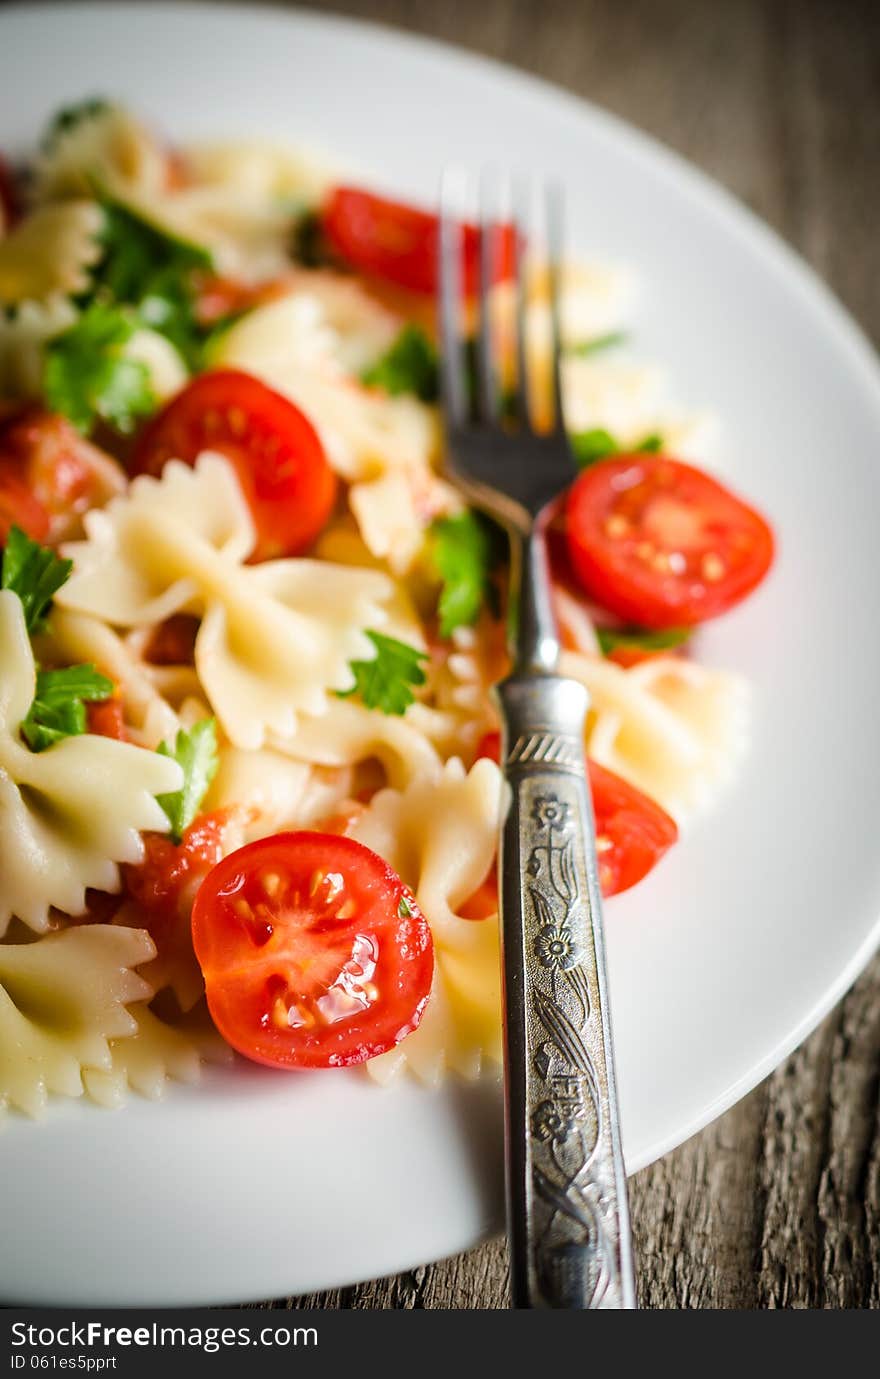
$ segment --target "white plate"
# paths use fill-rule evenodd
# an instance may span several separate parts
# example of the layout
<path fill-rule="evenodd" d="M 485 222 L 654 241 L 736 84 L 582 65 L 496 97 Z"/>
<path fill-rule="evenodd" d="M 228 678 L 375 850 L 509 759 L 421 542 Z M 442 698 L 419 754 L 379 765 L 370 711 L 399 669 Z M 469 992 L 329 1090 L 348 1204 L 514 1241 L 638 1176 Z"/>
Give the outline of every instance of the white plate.
<path fill-rule="evenodd" d="M 566 182 L 571 225 L 580 249 L 634 264 L 644 285 L 638 348 L 670 366 L 678 397 L 716 408 L 724 421 L 724 469 L 775 521 L 781 539 L 778 569 L 760 593 L 701 637 L 701 658 L 746 672 L 755 686 L 754 742 L 738 783 L 647 883 L 608 906 L 609 953 L 626 1156 L 632 1172 L 684 1140 L 746 1092 L 802 1039 L 852 981 L 876 945 L 880 907 L 880 645 L 875 620 L 880 499 L 880 377 L 868 345 L 825 289 L 783 245 L 725 194 L 641 135 L 547 86 L 453 50 L 359 25 L 296 14 L 144 5 L 7 9 L 0 16 L 0 127 L 9 148 L 30 147 L 48 112 L 87 93 L 118 95 L 174 134 L 265 134 L 326 147 L 400 191 L 432 201 L 439 167 L 451 158 L 545 169 Z M 41 1127 L 13 1116 L 0 1140 L 3 1249 L 0 1297 L 41 1303 L 197 1303 L 273 1297 L 395 1271 L 465 1248 L 502 1223 L 499 1096 L 493 1084 L 430 1093 L 408 1084 L 383 1094 L 356 1074 L 279 1075 L 242 1065 L 155 1105 L 138 1101 L 114 1116 L 84 1105 L 57 1105 Z"/>

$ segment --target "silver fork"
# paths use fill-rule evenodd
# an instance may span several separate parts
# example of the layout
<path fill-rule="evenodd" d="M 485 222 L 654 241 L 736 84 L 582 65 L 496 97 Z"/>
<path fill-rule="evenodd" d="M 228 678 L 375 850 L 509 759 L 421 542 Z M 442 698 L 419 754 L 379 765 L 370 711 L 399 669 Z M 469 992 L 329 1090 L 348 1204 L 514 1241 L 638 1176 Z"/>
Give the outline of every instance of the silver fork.
<path fill-rule="evenodd" d="M 438 253 L 442 392 L 446 424 L 448 472 L 467 498 L 505 526 L 511 546 L 512 672 L 495 690 L 502 726 L 502 763 L 511 796 L 500 839 L 501 912 L 505 1009 L 505 1098 L 508 1220 L 512 1303 L 515 1307 L 628 1308 L 636 1307 L 625 1176 L 620 1140 L 594 827 L 584 759 L 584 727 L 589 695 L 581 684 L 558 674 L 560 648 L 551 603 L 545 536 L 549 509 L 576 473 L 562 418 L 558 289 L 561 207 L 559 195 L 546 192 L 546 229 L 553 355 L 554 424 L 549 434 L 537 434 L 530 420 L 525 349 L 525 258 L 517 226 L 517 378 L 514 429 L 501 423 L 488 305 L 496 233 L 482 205 L 476 399 L 472 408 L 465 370 L 466 350 L 461 331 L 461 231 L 447 175 L 443 182 Z"/>

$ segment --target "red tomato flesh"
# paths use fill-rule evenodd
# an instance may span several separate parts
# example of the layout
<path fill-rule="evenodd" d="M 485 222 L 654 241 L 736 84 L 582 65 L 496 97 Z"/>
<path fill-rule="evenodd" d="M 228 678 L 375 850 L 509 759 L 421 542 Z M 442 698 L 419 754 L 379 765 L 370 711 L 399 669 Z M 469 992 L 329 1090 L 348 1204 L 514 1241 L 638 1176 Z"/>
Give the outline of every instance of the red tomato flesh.
<path fill-rule="evenodd" d="M 91 734 L 103 736 L 120 741 L 127 740 L 124 718 L 124 710 L 122 702 L 118 695 L 114 695 L 105 700 L 89 702 L 86 706 L 87 720 L 87 731 Z"/>
<path fill-rule="evenodd" d="M 254 520 L 258 540 L 251 560 L 265 560 L 300 553 L 320 533 L 332 511 L 336 494 L 336 480 L 311 422 L 292 402 L 249 375 L 235 370 L 223 370 L 199 375 L 148 424 L 135 445 L 133 472 L 159 476 L 167 460 L 174 458 L 191 465 L 205 449 L 223 453 L 234 466 Z"/>
<path fill-rule="evenodd" d="M 291 832 L 254 842 L 223 859 L 202 884 L 193 907 L 192 926 L 194 948 L 204 976 L 210 1013 L 223 1037 L 244 1056 L 272 1067 L 301 1069 L 352 1066 L 387 1051 L 417 1027 L 428 999 L 434 970 L 431 930 L 402 881 L 381 858 L 355 840 L 334 834 Z"/>
<path fill-rule="evenodd" d="M 11 527 L 17 526 L 34 540 L 44 543 L 48 536 L 50 527 L 49 515 L 44 506 L 38 501 L 10 463 L 0 460 L 0 546 L 6 543 Z"/>
<path fill-rule="evenodd" d="M 18 410 L 0 426 L 0 490 L 10 491 L 14 487 L 18 493 L 15 504 L 22 509 L 18 522 L 35 540 L 60 539 L 67 534 L 71 520 L 95 503 L 106 487 L 106 470 L 116 462 L 80 435 L 65 417 L 33 407 Z M 22 485 L 30 492 L 30 503 L 26 504 L 19 494 Z M 3 499 L 0 493 L 0 521 L 2 525 Z M 10 475 L 17 479 L 17 485 L 10 484 Z"/>
<path fill-rule="evenodd" d="M 171 921 L 181 914 L 188 915 L 195 890 L 221 858 L 224 831 L 229 821 L 229 810 L 219 810 L 198 816 L 184 832 L 179 845 L 165 834 L 148 832 L 143 835 L 145 854 L 142 863 L 126 865 L 123 870 L 126 887 L 129 893 L 144 909 L 150 918 L 149 928 L 153 931 L 154 922 Z"/>
<path fill-rule="evenodd" d="M 711 477 L 691 466 L 665 456 L 640 453 L 603 460 L 584 471 L 569 492 L 566 508 L 567 543 L 571 565 L 583 589 L 596 601 L 628 622 L 655 629 L 696 624 L 730 610 L 759 584 L 771 566 L 774 550 L 772 530 L 759 514 Z"/>
<path fill-rule="evenodd" d="M 678 838 L 678 830 L 674 820 L 653 800 L 612 772 L 588 759 L 587 763 L 594 811 L 600 884 L 603 896 L 607 898 L 631 888 L 647 875 Z M 490 731 L 480 742 L 477 754 L 498 761 L 500 757 L 500 733 Z"/>
<path fill-rule="evenodd" d="M 414 292 L 429 294 L 437 293 L 438 216 L 414 207 L 375 195 L 362 189 L 342 186 L 332 192 L 323 210 L 323 229 L 332 249 L 355 269 Z M 512 225 L 499 225 L 494 236 L 494 278 L 498 281 L 512 277 L 515 270 L 515 237 Z M 479 277 L 479 232 L 473 224 L 463 226 L 463 268 L 464 290 L 469 297 L 477 294 Z"/>

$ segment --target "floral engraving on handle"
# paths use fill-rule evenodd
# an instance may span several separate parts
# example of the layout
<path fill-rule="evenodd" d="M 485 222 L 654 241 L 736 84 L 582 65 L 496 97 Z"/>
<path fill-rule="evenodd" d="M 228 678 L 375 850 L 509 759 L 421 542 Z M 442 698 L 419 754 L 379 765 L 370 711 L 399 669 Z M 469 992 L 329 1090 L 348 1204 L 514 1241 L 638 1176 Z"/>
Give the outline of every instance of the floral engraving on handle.
<path fill-rule="evenodd" d="M 600 1146 L 608 1150 L 607 1086 L 601 1020 L 593 994 L 596 979 L 589 898 L 580 878 L 585 874 L 584 859 L 576 857 L 578 800 L 564 798 L 565 789 L 541 790 L 537 779 L 532 790 L 522 783 L 520 834 L 526 849 L 525 917 L 527 940 L 533 955 L 532 1006 L 537 1023 L 529 1080 L 532 1181 L 540 1206 L 532 1242 L 534 1265 L 540 1290 L 563 1306 L 596 1308 L 615 1304 L 610 1287 L 619 1243 L 614 1219 L 615 1187 L 610 1152 L 598 1153 Z"/>

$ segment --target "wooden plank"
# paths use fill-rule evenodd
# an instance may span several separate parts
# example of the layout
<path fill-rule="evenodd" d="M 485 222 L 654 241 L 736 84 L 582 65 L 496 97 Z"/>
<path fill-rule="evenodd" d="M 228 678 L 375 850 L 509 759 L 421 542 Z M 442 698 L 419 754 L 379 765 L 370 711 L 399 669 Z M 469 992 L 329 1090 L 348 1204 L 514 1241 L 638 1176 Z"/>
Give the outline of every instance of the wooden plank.
<path fill-rule="evenodd" d="M 880 141 L 880 6 L 861 0 L 830 5 L 821 0 L 735 0 L 722 6 L 690 0 L 498 0 L 409 3 L 405 0 L 353 0 L 311 6 L 376 19 L 461 44 L 531 70 L 597 102 L 668 143 L 720 180 L 786 236 L 823 274 L 875 339 L 880 341 L 880 285 L 876 249 L 880 202 L 876 165 Z M 715 1124 L 631 1181 L 641 1301 L 647 1307 L 880 1307 L 880 960 L 875 963 L 815 1035 L 765 1083 Z M 503 1307 L 508 1300 L 503 1242 L 494 1241 L 467 1254 L 391 1279 L 262 1306 L 382 1308 Z"/>

